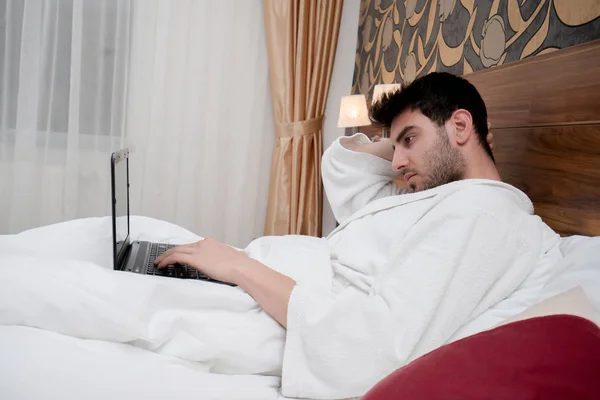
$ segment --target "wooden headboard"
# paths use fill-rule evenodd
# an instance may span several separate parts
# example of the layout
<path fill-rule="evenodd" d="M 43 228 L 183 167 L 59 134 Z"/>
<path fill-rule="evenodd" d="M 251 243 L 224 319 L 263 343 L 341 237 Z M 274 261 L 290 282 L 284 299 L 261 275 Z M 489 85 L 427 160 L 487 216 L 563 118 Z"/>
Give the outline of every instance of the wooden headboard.
<path fill-rule="evenodd" d="M 534 203 L 536 213 L 552 228 L 563 235 L 577 234 L 588 235 L 600 235 L 600 40 L 482 71 L 464 76 L 475 85 L 486 103 L 489 120 L 493 127 L 495 142 L 494 154 L 502 179 L 524 191 Z"/>
<path fill-rule="evenodd" d="M 600 235 L 600 40 L 584 44 L 469 74 L 464 76 L 476 86 L 486 103 L 489 120 L 492 124 L 495 142 L 494 153 L 502 179 L 524 191 L 534 203 L 536 213 L 551 227 L 562 235 L 576 234 L 594 236 Z M 360 128 L 369 135 L 380 134 L 380 126 Z"/>

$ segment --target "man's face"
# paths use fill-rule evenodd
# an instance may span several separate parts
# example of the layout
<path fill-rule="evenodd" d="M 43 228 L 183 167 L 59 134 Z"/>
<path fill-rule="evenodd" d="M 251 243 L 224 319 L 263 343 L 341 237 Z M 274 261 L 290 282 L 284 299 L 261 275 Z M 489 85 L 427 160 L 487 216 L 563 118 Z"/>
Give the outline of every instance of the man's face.
<path fill-rule="evenodd" d="M 452 144 L 445 126 L 439 127 L 418 110 L 406 110 L 397 116 L 393 121 L 390 128 L 390 138 L 394 146 L 394 153 L 392 165 L 395 170 L 399 171 L 407 183 L 411 191 L 420 191 L 433 188 L 451 182 L 462 179 L 465 174 L 466 164 L 464 158 L 459 149 Z"/>

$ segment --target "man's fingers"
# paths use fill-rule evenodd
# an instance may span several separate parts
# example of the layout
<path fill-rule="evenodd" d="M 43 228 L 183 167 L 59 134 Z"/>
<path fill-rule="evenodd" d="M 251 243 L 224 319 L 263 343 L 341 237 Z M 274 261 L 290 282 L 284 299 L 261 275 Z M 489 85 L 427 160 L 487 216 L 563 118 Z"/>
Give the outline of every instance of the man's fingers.
<path fill-rule="evenodd" d="M 159 265 L 159 268 L 174 264 L 189 264 L 191 259 L 191 255 L 190 254 L 182 253 L 174 253 L 164 259 Z"/>
<path fill-rule="evenodd" d="M 156 264 L 160 264 L 166 258 L 170 256 L 175 253 L 190 254 L 194 252 L 194 248 L 190 245 L 183 245 L 168 250 L 166 251 L 158 257 L 156 258 L 155 263 Z"/>
<path fill-rule="evenodd" d="M 172 264 L 191 264 L 193 259 L 192 254 L 189 254 L 180 252 L 176 252 L 169 255 L 161 260 L 158 264 L 158 269 Z"/>

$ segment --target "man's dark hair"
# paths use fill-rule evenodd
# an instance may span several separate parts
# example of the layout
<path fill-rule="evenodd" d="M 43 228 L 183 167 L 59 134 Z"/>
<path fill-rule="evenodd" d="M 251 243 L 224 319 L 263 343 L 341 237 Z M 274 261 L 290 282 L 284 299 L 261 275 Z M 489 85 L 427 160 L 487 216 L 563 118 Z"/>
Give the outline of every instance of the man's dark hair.
<path fill-rule="evenodd" d="M 371 111 L 371 119 L 386 126 L 390 126 L 394 118 L 405 110 L 418 110 L 439 126 L 443 126 L 457 109 L 465 109 L 471 114 L 475 130 L 478 135 L 479 142 L 494 161 L 493 155 L 486 138 L 488 133 L 487 118 L 487 110 L 484 102 L 477 90 L 468 80 L 449 73 L 441 72 L 433 72 L 414 81 L 409 85 L 401 90 L 384 95 L 381 100 L 375 103 Z"/>

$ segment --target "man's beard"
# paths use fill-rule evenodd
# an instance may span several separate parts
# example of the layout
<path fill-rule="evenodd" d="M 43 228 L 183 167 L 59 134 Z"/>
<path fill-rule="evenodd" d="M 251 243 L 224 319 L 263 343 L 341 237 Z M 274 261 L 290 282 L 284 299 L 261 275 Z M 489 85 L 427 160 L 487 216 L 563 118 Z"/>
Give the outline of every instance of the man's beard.
<path fill-rule="evenodd" d="M 441 127 L 437 132 L 438 136 L 435 143 L 424 155 L 424 172 L 428 175 L 423 177 L 423 186 L 420 190 L 425 190 L 437 187 L 452 182 L 463 179 L 466 168 L 466 163 L 464 158 L 460 151 L 452 146 L 446 132 L 445 128 Z M 414 192 L 416 189 L 416 185 L 412 184 L 410 186 Z"/>

